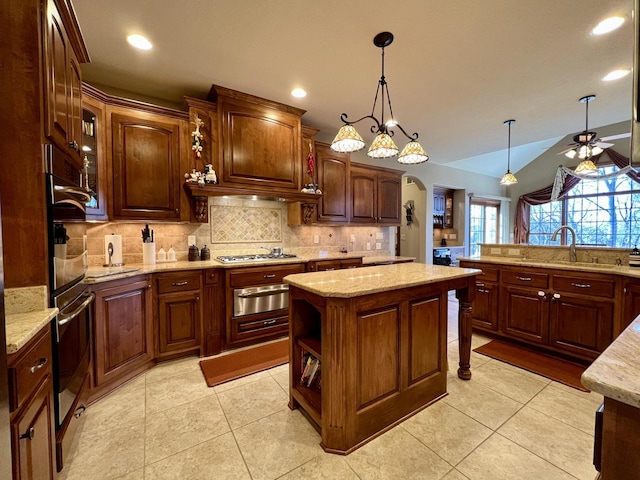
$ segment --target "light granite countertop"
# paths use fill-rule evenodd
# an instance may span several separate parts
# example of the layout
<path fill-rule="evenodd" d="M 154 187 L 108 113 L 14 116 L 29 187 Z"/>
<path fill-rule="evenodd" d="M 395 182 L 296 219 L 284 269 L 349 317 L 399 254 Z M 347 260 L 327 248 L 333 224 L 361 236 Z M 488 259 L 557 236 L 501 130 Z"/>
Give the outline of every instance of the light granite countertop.
<path fill-rule="evenodd" d="M 458 278 L 472 276 L 479 274 L 481 270 L 430 265 L 418 263 L 400 263 L 398 264 L 364 267 L 363 268 L 304 273 L 289 275 L 284 278 L 284 282 L 324 297 L 332 297 L 347 298 L 427 284 Z"/>
<path fill-rule="evenodd" d="M 384 255 L 376 256 L 365 256 L 355 253 L 333 253 L 325 255 L 302 255 L 295 258 L 289 258 L 272 260 L 225 263 L 219 261 L 214 258 L 207 261 L 181 261 L 162 263 L 151 265 L 133 264 L 122 267 L 92 267 L 88 269 L 84 280 L 84 284 L 92 284 L 145 274 L 190 270 L 198 270 L 210 268 L 264 267 L 270 265 L 281 265 L 306 263 L 312 261 L 337 260 L 344 259 L 363 258 L 363 265 L 369 265 L 382 264 L 392 262 L 399 262 L 414 261 L 415 257 L 408 257 Z"/>
<path fill-rule="evenodd" d="M 583 374 L 581 379 L 584 386 L 598 393 L 636 408 L 640 408 L 640 316 L 638 316 L 591 365 Z"/>
<path fill-rule="evenodd" d="M 629 267 L 628 265 L 623 265 L 619 266 L 610 264 L 600 263 L 575 262 L 529 258 L 493 256 L 484 255 L 486 256 L 468 257 L 459 257 L 458 260 L 463 261 L 478 262 L 511 266 L 516 266 L 560 269 L 572 271 L 579 271 L 609 274 L 640 278 L 640 268 Z"/>
<path fill-rule="evenodd" d="M 55 317 L 58 312 L 58 308 L 46 308 L 48 309 L 23 313 L 11 314 L 6 315 L 5 324 L 6 322 L 6 336 L 7 354 L 11 354 L 16 352 L 21 348 L 43 328 L 47 328 L 50 321 Z"/>

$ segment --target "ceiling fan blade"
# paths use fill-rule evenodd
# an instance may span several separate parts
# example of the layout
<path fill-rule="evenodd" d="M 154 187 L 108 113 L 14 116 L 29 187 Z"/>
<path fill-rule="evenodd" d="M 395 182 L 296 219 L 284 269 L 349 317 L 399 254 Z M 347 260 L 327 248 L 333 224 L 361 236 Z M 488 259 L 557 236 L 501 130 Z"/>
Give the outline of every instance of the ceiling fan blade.
<path fill-rule="evenodd" d="M 568 148 L 564 150 L 559 152 L 559 153 L 556 154 L 558 155 L 562 155 L 569 151 L 574 149 L 573 146 L 572 148 Z"/>
<path fill-rule="evenodd" d="M 598 141 L 594 143 L 594 146 L 597 146 L 604 149 L 610 147 L 614 145 L 614 144 Z"/>
<path fill-rule="evenodd" d="M 625 138 L 627 138 L 631 136 L 631 134 L 629 131 L 628 133 L 618 134 L 600 138 L 599 141 L 604 141 L 615 140 Z"/>

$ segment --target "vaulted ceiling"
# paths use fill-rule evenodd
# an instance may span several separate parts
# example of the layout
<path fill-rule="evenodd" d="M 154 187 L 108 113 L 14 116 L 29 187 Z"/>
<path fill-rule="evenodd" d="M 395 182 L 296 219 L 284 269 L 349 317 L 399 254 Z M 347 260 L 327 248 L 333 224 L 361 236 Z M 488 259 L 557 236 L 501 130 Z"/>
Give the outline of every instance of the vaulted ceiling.
<path fill-rule="evenodd" d="M 555 155 L 570 136 L 584 129 L 585 111 L 578 98 L 592 93 L 598 96 L 589 109 L 590 130 L 624 122 L 606 130 L 608 134 L 629 132 L 627 122 L 631 117 L 631 75 L 614 82 L 602 82 L 602 76 L 615 69 L 632 67 L 633 33 L 633 0 L 404 0 L 400 2 L 373 0 L 334 0 L 312 1 L 288 0 L 136 0 L 74 0 L 74 6 L 93 62 L 82 67 L 87 82 L 180 103 L 184 94 L 204 98 L 213 83 L 306 109 L 302 123 L 321 129 L 320 140 L 330 141 L 341 124 L 339 117 L 344 111 L 353 119 L 370 113 L 380 71 L 380 50 L 373 45 L 372 38 L 381 31 L 391 31 L 396 39 L 385 51 L 386 76 L 396 118 L 408 132 L 416 131 L 432 162 L 500 177 L 505 172 L 507 131 L 504 120 L 517 119 L 512 128 L 512 171 L 517 171 L 548 149 Z M 605 36 L 592 36 L 589 32 L 599 21 L 613 14 L 627 17 L 623 27 Z M 149 51 L 134 50 L 125 39 L 132 32 L 146 35 L 155 47 Z M 289 94 L 295 86 L 306 89 L 308 96 L 298 100 Z M 364 122 L 357 127 L 368 143 L 373 138 Z"/>

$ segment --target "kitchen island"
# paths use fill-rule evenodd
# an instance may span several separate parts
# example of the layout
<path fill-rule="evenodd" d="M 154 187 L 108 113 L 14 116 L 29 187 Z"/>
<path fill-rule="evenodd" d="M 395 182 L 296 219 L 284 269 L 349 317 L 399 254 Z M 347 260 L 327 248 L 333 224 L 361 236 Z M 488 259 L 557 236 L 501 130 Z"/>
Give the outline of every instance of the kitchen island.
<path fill-rule="evenodd" d="M 447 356 L 447 319 L 448 291 L 455 290 L 459 303 L 459 340 L 460 358 L 458 377 L 467 380 L 471 378 L 469 361 L 471 346 L 471 304 L 475 290 L 475 277 L 480 270 L 408 263 L 355 269 L 288 275 L 284 281 L 290 285 L 290 399 L 289 408 L 299 408 L 319 431 L 322 437 L 321 446 L 329 453 L 347 454 L 440 398 L 446 394 Z"/>

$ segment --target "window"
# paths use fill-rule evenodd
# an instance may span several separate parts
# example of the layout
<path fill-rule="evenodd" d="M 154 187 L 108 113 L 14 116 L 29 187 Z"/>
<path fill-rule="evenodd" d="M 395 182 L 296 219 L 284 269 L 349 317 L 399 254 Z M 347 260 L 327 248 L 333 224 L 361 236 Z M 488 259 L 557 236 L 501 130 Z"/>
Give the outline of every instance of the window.
<path fill-rule="evenodd" d="M 470 225 L 469 234 L 470 256 L 480 255 L 480 243 L 500 243 L 499 232 L 499 224 L 500 202 L 482 199 L 472 199 L 470 206 Z"/>
<path fill-rule="evenodd" d="M 552 234 L 559 225 L 566 224 L 576 231 L 576 243 L 582 245 L 627 248 L 640 244 L 640 185 L 625 175 L 603 179 L 583 180 L 570 191 L 564 199 L 536 206 L 531 206 L 529 244 L 548 245 Z M 605 166 L 598 169 L 599 175 L 614 173 L 619 169 L 615 166 Z M 562 244 L 567 244 L 567 232 L 563 231 Z"/>

